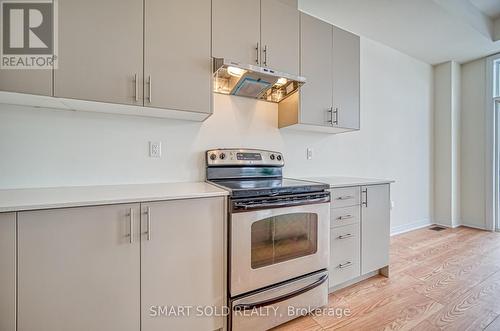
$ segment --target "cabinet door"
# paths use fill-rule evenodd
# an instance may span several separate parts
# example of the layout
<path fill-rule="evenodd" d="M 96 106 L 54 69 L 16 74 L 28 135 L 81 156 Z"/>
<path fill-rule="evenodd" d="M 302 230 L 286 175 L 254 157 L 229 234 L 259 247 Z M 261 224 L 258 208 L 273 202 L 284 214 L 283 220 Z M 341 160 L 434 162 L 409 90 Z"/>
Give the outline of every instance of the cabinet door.
<path fill-rule="evenodd" d="M 257 46 L 260 46 L 260 1 L 256 0 L 212 0 L 212 56 L 218 58 L 224 58 L 239 62 L 246 64 L 259 64 L 259 50 Z"/>
<path fill-rule="evenodd" d="M 262 44 L 261 65 L 283 72 L 296 75 L 299 75 L 299 11 L 294 7 L 285 4 L 277 0 L 261 0 L 261 28 Z"/>
<path fill-rule="evenodd" d="M 15 213 L 8 213 L 6 214 L 0 214 L 0 330 L 7 331 L 16 331 L 16 218 Z"/>
<path fill-rule="evenodd" d="M 301 12 L 301 45 L 300 49 L 301 53 L 301 75 L 306 78 L 306 82 L 301 88 L 300 102 L 301 102 L 300 112 L 301 122 L 304 124 L 308 124 L 324 126 L 331 126 L 331 119 L 332 95 L 332 26 L 329 24 Z"/>
<path fill-rule="evenodd" d="M 344 226 L 330 229 L 330 262 L 329 273 L 330 277 L 329 282 L 329 287 L 336 286 L 360 276 L 360 245 L 359 224 L 352 224 Z"/>
<path fill-rule="evenodd" d="M 205 199 L 191 199 L 150 203 L 142 205 L 143 217 L 142 223 L 143 233 L 141 241 L 141 275 L 142 331 L 187 330 L 215 330 L 224 326 L 224 318 L 215 316 L 197 317 L 196 307 L 211 306 L 221 307 L 224 303 L 225 294 L 224 263 L 224 226 L 225 204 L 223 198 L 209 198 Z M 159 312 L 158 305 L 168 306 L 191 305 L 193 309 L 188 316 L 164 316 Z"/>
<path fill-rule="evenodd" d="M 58 0 L 59 32 L 59 68 L 54 71 L 55 86 L 54 95 L 58 97 L 107 102 L 121 104 L 142 105 L 143 49 L 143 0 Z"/>
<path fill-rule="evenodd" d="M 362 187 L 362 219 L 361 217 L 362 239 L 362 275 L 384 267 L 389 265 L 390 220 L 390 189 L 388 184 L 382 185 L 374 185 Z"/>
<path fill-rule="evenodd" d="M 211 101 L 212 91 L 211 86 L 212 76 L 210 43 L 211 13 L 210 1 L 204 0 L 145 0 L 145 96 L 145 105 L 154 107 L 207 113 L 211 113 Z"/>
<path fill-rule="evenodd" d="M 18 217 L 18 331 L 86 331 L 90 330 L 115 331 L 138 331 L 140 327 L 140 257 L 139 230 L 139 205 L 108 206 L 62 209 L 45 211 L 21 212 Z M 130 235 L 133 228 L 133 243 L 130 242 Z"/>
<path fill-rule="evenodd" d="M 0 91 L 34 94 L 39 95 L 52 96 L 52 70 L 48 69 L 0 69 Z M 45 0 L 31 0 L 28 2 L 49 2 Z"/>
<path fill-rule="evenodd" d="M 0 75 L 0 91 L 23 93 L 48 96 L 52 96 L 52 70 L 40 69 L 15 69 L 9 70 L 1 70 Z"/>
<path fill-rule="evenodd" d="M 343 128 L 360 129 L 360 37 L 336 27 L 333 27 L 333 104 L 336 109 L 336 125 Z"/>

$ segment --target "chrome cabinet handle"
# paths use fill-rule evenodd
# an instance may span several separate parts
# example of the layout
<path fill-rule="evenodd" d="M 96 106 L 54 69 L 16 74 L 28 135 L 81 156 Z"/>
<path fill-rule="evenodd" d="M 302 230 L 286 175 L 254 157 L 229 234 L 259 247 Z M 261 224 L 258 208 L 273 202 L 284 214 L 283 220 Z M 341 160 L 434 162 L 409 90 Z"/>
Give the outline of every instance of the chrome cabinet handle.
<path fill-rule="evenodd" d="M 129 241 L 130 244 L 133 244 L 134 240 L 134 234 L 133 229 L 134 225 L 133 210 L 131 207 L 129 210 L 129 215 L 128 213 L 129 219 L 129 224 L 130 228 Z"/>
<path fill-rule="evenodd" d="M 363 206 L 368 207 L 368 193 L 367 188 L 366 188 L 362 190 L 362 194 L 366 195 L 365 196 L 365 198 L 362 202 L 362 205 L 365 205 Z"/>
<path fill-rule="evenodd" d="M 334 125 L 338 125 L 339 113 L 339 108 L 336 107 L 334 111 L 332 113 L 332 124 Z M 333 114 L 335 114 L 335 120 L 333 120 Z"/>
<path fill-rule="evenodd" d="M 347 261 L 347 262 L 339 264 L 338 267 L 340 269 L 341 269 L 351 266 L 353 263 L 351 261 Z"/>
<path fill-rule="evenodd" d="M 256 58 L 255 60 L 256 64 L 259 64 L 259 42 L 257 42 L 255 50 L 256 50 Z"/>
<path fill-rule="evenodd" d="M 151 211 L 150 207 L 147 207 L 147 209 L 145 213 L 147 216 L 147 227 L 146 232 L 143 233 L 147 235 L 147 240 L 150 241 L 151 239 Z"/>
<path fill-rule="evenodd" d="M 352 199 L 355 197 L 351 195 L 347 195 L 349 196 L 340 196 L 335 199 L 338 200 L 347 200 Z"/>
<path fill-rule="evenodd" d="M 267 66 L 267 45 L 265 45 L 263 50 L 264 56 L 264 63 L 263 61 L 264 66 L 268 67 Z"/>
<path fill-rule="evenodd" d="M 355 235 L 348 233 L 350 234 L 341 235 L 336 238 L 342 240 L 344 239 L 347 239 L 352 237 Z"/>
<path fill-rule="evenodd" d="M 331 114 L 330 115 L 330 119 L 326 121 L 328 122 L 326 123 L 328 123 L 333 126 L 333 107 L 330 107 L 327 111 L 327 113 Z"/>
<path fill-rule="evenodd" d="M 148 77 L 148 102 L 151 103 L 152 101 L 152 78 L 150 74 Z"/>
<path fill-rule="evenodd" d="M 340 216 L 336 219 L 339 220 L 340 220 L 340 221 L 353 218 L 353 215 L 348 214 L 348 215 Z"/>
<path fill-rule="evenodd" d="M 138 88 L 138 77 L 137 72 L 134 76 L 135 91 L 133 92 L 135 93 L 134 96 L 135 101 L 137 102 L 139 97 L 138 96 L 139 93 Z"/>

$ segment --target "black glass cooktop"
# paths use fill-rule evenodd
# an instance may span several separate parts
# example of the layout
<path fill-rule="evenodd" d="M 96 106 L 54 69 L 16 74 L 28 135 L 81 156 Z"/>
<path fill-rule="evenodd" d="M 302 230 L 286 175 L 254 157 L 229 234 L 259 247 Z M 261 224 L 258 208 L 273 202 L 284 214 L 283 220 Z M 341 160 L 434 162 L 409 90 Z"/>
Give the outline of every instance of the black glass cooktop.
<path fill-rule="evenodd" d="M 283 178 L 267 178 L 265 179 L 234 179 L 216 180 L 210 181 L 213 183 L 230 191 L 231 193 L 231 197 L 250 197 L 284 195 L 322 191 L 330 188 L 327 184 L 293 179 Z"/>

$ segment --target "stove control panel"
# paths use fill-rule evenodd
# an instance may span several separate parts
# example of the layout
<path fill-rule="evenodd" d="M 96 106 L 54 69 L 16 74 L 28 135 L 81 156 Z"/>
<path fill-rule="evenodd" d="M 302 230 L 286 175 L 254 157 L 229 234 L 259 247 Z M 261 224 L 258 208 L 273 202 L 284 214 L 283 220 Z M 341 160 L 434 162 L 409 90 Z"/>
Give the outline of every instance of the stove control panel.
<path fill-rule="evenodd" d="M 206 160 L 207 166 L 276 166 L 280 167 L 284 166 L 284 159 L 281 153 L 272 151 L 249 149 L 215 149 L 206 151 Z"/>

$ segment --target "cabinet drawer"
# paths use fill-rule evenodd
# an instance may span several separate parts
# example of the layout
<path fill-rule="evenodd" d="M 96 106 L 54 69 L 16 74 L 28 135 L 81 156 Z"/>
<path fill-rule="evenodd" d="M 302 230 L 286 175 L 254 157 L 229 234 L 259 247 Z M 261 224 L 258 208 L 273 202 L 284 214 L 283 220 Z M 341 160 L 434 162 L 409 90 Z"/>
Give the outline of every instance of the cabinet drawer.
<path fill-rule="evenodd" d="M 330 265 L 329 272 L 330 280 L 329 287 L 335 286 L 360 276 L 360 228 L 358 223 L 350 225 L 334 228 L 330 230 L 331 239 L 330 254 Z"/>
<path fill-rule="evenodd" d="M 336 208 L 349 206 L 360 205 L 360 187 L 348 187 L 346 188 L 339 188 L 331 190 L 331 204 L 332 208 Z"/>
<path fill-rule="evenodd" d="M 355 206 L 345 207 L 340 208 L 336 208 L 331 210 L 331 218 L 330 227 L 336 227 L 349 225 L 354 224 L 359 224 L 360 220 L 360 209 L 359 205 Z"/>

